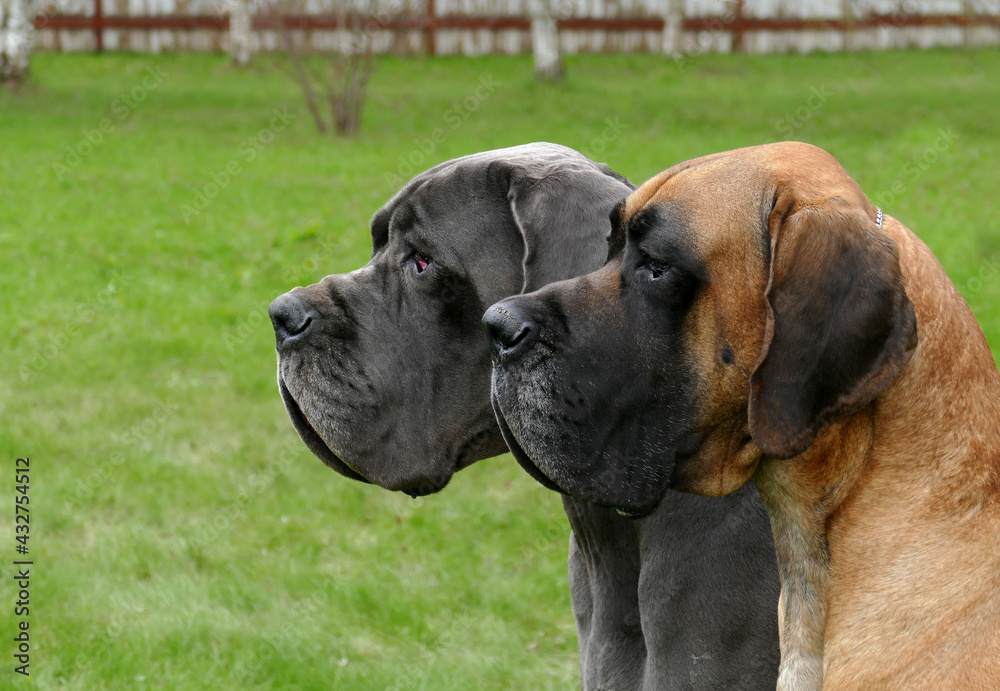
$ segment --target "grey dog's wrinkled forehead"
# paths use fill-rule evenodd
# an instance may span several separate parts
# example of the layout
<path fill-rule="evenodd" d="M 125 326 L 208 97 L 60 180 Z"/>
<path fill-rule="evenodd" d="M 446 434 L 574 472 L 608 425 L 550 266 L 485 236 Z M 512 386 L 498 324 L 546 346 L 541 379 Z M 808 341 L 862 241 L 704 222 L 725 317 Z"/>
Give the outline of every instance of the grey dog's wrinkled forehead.
<path fill-rule="evenodd" d="M 374 248 L 384 244 L 387 237 L 390 223 L 398 209 L 406 214 L 413 214 L 412 208 L 402 209 L 416 204 L 422 194 L 432 191 L 436 194 L 456 196 L 450 208 L 460 209 L 466 203 L 470 188 L 488 184 L 491 169 L 509 175 L 515 173 L 536 180 L 542 180 L 551 176 L 573 176 L 575 186 L 593 184 L 596 197 L 598 183 L 595 173 L 615 179 L 627 187 L 626 193 L 635 188 L 628 180 L 602 163 L 596 163 L 575 150 L 561 145 L 544 142 L 543 141 L 477 153 L 446 161 L 415 176 L 405 185 L 380 209 L 375 213 L 370 223 Z M 463 185 L 441 184 L 452 177 L 461 177 Z"/>
<path fill-rule="evenodd" d="M 561 145 L 544 142 L 536 142 L 522 145 L 476 153 L 446 161 L 417 175 L 395 194 L 374 217 L 378 218 L 385 210 L 391 210 L 429 180 L 448 170 L 455 168 L 468 172 L 479 170 L 485 171 L 492 163 L 501 163 L 509 167 L 522 169 L 526 174 L 539 179 L 555 174 L 571 174 L 575 172 L 596 172 L 613 177 L 635 189 L 628 181 L 604 164 L 592 161 L 576 150 Z"/>

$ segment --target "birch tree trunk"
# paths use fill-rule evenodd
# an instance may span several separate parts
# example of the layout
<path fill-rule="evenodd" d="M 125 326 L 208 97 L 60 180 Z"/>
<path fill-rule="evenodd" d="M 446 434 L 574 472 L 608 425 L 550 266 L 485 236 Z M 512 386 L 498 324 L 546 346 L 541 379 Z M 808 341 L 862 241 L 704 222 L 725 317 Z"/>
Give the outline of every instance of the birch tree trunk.
<path fill-rule="evenodd" d="M 531 17 L 531 31 L 535 73 L 537 78 L 545 80 L 560 80 L 563 75 L 563 70 L 560 53 L 557 21 L 552 8 L 552 0 L 529 0 L 529 10 Z"/>
<path fill-rule="evenodd" d="M 30 56 L 34 41 L 34 7 L 31 0 L 0 0 L 0 84 L 17 85 L 27 78 L 30 62 Z"/>
<path fill-rule="evenodd" d="M 663 38 L 663 53 L 673 57 L 678 57 L 682 54 L 681 45 L 681 30 L 683 25 L 684 13 L 684 0 L 667 0 L 666 5 L 666 11 Z"/>
<path fill-rule="evenodd" d="M 231 0 L 229 4 L 230 14 L 230 54 L 234 63 L 240 66 L 249 65 L 255 52 L 255 47 L 250 4 L 251 0 Z"/>

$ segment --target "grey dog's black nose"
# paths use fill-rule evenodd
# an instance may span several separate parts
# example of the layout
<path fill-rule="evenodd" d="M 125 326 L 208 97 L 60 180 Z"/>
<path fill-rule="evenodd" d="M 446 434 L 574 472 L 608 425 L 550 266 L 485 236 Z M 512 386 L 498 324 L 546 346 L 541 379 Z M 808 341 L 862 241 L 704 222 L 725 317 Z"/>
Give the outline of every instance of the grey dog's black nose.
<path fill-rule="evenodd" d="M 279 351 L 286 348 L 302 338 L 308 331 L 313 321 L 313 311 L 303 304 L 301 300 L 287 292 L 275 299 L 269 307 L 269 314 L 276 336 L 276 346 Z"/>
<path fill-rule="evenodd" d="M 528 351 L 534 343 L 538 333 L 538 327 L 535 322 L 525 317 L 522 313 L 513 303 L 501 302 L 489 308 L 484 315 L 482 321 L 489 339 L 494 358 L 498 360 L 513 358 Z"/>

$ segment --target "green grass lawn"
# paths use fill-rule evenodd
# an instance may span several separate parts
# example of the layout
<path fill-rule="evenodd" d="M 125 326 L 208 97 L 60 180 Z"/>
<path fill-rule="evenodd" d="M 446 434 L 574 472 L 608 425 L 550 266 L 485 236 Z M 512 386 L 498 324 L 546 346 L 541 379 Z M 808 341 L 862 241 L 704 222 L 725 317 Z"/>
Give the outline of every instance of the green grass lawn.
<path fill-rule="evenodd" d="M 383 60 L 378 65 L 360 136 L 346 141 L 317 136 L 294 87 L 274 70 L 233 70 L 221 56 L 36 56 L 33 84 L 19 95 L 0 92 L 0 316 L 8 337 L 0 372 L 0 454 L 4 470 L 0 603 L 0 686 L 75 689 L 571 689 L 577 684 L 576 645 L 565 567 L 568 532 L 558 498 L 531 481 L 507 456 L 483 462 L 459 474 L 442 495 L 416 500 L 345 480 L 323 466 L 298 442 L 276 393 L 274 343 L 266 309 L 272 298 L 291 287 L 363 265 L 370 251 L 367 220 L 408 175 L 454 156 L 537 140 L 565 143 L 609 164 L 638 183 L 675 162 L 720 150 L 794 137 L 831 150 L 873 198 L 927 241 L 970 303 L 995 351 L 1000 355 L 1000 55 L 995 51 L 699 58 L 682 69 L 657 56 L 587 56 L 568 60 L 568 80 L 556 86 L 534 83 L 529 58 Z M 13 676 L 13 469 L 16 456 L 31 456 L 31 681 Z"/>

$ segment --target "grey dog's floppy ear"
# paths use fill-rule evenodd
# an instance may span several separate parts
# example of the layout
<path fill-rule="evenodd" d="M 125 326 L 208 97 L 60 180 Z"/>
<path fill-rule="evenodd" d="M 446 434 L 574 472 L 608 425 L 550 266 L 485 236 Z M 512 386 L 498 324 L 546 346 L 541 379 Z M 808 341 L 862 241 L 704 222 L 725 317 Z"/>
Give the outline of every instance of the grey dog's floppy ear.
<path fill-rule="evenodd" d="M 764 342 L 751 381 L 749 424 L 752 437 L 766 455 L 787 459 L 806 450 L 829 419 L 858 411 L 873 400 L 900 374 L 912 355 L 918 340 L 913 306 L 904 290 L 896 243 L 869 217 L 868 210 L 835 201 L 791 211 L 794 203 L 779 200 L 770 216 L 771 248 L 770 276 L 766 296 L 766 318 Z"/>
<path fill-rule="evenodd" d="M 574 277 L 599 268 L 607 252 L 607 240 L 610 230 L 609 214 L 612 208 L 632 191 L 631 185 L 604 166 L 593 163 L 581 156 L 579 161 L 565 162 L 557 169 L 538 170 L 515 165 L 507 169 L 508 197 L 514 221 L 521 233 L 524 244 L 522 292 L 533 291 L 549 283 Z"/>

